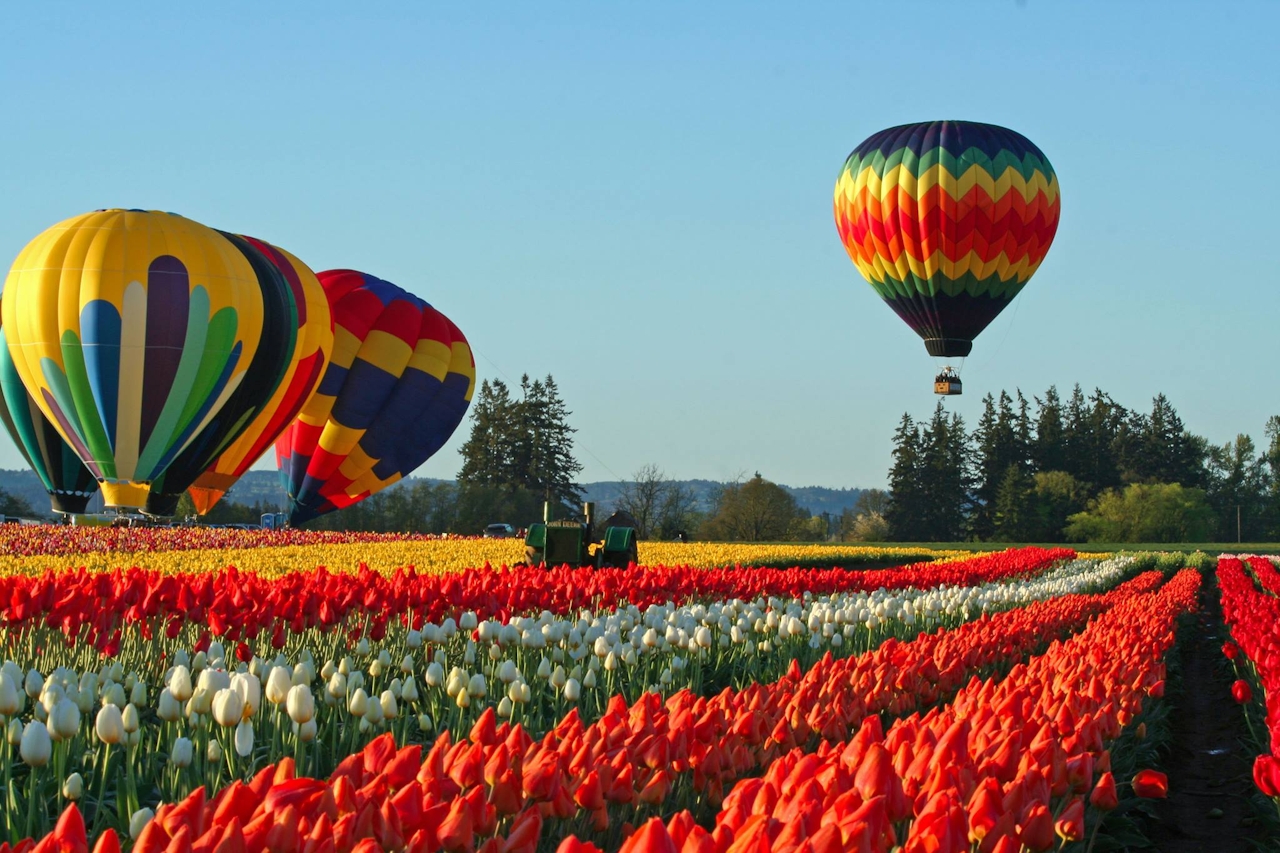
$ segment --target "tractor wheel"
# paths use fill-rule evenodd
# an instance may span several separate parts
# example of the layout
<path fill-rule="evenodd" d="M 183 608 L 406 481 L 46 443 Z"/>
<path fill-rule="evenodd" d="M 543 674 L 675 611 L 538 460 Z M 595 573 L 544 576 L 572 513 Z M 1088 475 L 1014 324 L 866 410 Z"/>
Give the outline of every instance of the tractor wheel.
<path fill-rule="evenodd" d="M 530 546 L 526 546 L 526 556 L 527 564 L 532 567 L 536 567 L 540 565 L 544 562 L 544 557 L 543 550 Z"/>

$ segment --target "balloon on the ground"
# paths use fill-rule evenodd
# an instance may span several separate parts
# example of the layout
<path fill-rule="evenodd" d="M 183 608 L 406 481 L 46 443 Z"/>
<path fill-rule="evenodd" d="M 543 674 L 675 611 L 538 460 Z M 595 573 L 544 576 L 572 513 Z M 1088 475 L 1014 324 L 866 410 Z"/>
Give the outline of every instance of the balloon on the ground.
<path fill-rule="evenodd" d="M 878 132 L 859 145 L 849 156 L 834 188 L 834 216 L 842 243 L 861 274 L 904 321 L 923 339 L 931 356 L 962 357 L 970 352 L 974 338 L 1009 304 L 1036 271 L 1052 243 L 1060 217 L 1059 181 L 1045 155 L 1024 136 L 1000 126 L 962 121 L 938 121 L 899 126 Z"/>
<path fill-rule="evenodd" d="M 329 298 L 335 329 L 333 353 L 317 392 L 276 444 L 277 459 L 290 501 L 290 524 L 298 525 L 333 510 L 349 506 L 388 487 L 421 465 L 446 442 L 464 417 L 476 384 L 474 360 L 466 338 L 448 318 L 419 298 L 390 283 L 364 273 L 348 270 L 319 272 L 318 276 Z"/>
<path fill-rule="evenodd" d="M 245 254 L 223 235 L 192 220 L 165 212 L 111 209 L 76 216 L 46 230 L 21 250 L 6 279 L 0 310 L 14 367 L 39 407 L 98 480 L 108 507 L 143 508 L 152 482 L 216 417 L 246 379 L 263 336 L 264 305 L 259 277 Z"/>
<path fill-rule="evenodd" d="M 21 382 L 8 351 L 3 328 L 0 328 L 0 419 L 26 461 L 42 482 L 50 498 L 50 507 L 54 512 L 81 514 L 85 512 L 89 500 L 99 490 L 96 480 L 73 450 L 62 438 L 55 427 L 44 415 Z"/>
<path fill-rule="evenodd" d="M 284 376 L 271 399 L 248 426 L 196 479 L 188 490 L 198 514 L 206 514 L 236 481 L 262 456 L 295 418 L 316 390 L 333 348 L 334 332 L 328 299 L 314 272 L 296 257 L 284 250 L 253 238 L 244 239 L 271 261 L 284 277 L 296 306 L 298 330 Z"/>

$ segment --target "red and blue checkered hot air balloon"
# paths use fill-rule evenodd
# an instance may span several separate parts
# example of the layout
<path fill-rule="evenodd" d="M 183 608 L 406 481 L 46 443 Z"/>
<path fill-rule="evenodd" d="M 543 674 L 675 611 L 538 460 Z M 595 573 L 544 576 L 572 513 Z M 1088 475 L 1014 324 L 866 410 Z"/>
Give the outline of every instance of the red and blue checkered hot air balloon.
<path fill-rule="evenodd" d="M 331 359 L 315 395 L 276 443 L 277 461 L 289 495 L 289 523 L 299 525 L 333 510 L 345 508 L 386 488 L 419 467 L 445 443 L 463 419 L 475 387 L 474 358 L 465 337 L 450 320 L 427 303 L 395 285 L 365 273 L 349 270 L 331 270 L 317 274 L 332 309 L 335 339 Z"/>

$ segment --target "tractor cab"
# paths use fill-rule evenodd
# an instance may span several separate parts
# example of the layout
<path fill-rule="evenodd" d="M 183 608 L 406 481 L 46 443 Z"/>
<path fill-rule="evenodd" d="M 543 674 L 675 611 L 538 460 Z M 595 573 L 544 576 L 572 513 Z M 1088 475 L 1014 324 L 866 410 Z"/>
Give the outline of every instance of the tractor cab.
<path fill-rule="evenodd" d="M 625 567 L 630 563 L 639 562 L 635 521 L 624 513 L 616 513 L 606 521 L 602 535 L 597 537 L 594 528 L 594 504 L 586 501 L 581 519 L 551 520 L 552 507 L 549 501 L 544 506 L 543 522 L 530 525 L 525 541 L 527 562 L 532 566 L 542 565 L 552 567 L 566 564 L 575 567 Z"/>
<path fill-rule="evenodd" d="M 943 369 L 935 378 L 934 390 L 936 394 L 946 396 L 954 396 L 962 394 L 962 384 L 959 375 L 949 366 Z"/>

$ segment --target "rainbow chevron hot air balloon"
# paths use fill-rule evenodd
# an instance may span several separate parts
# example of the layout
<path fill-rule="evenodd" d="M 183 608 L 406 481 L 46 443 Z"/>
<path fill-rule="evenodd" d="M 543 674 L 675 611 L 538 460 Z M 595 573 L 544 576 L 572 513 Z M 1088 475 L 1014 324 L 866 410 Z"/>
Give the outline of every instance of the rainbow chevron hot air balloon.
<path fill-rule="evenodd" d="M 1047 158 L 1034 144 L 1016 132 L 994 125 L 960 121 L 938 121 L 892 127 L 868 138 L 850 153 L 834 189 L 834 215 L 840 238 L 858 270 L 896 313 L 923 339 L 930 355 L 950 358 L 968 355 L 975 337 L 1009 304 L 1039 267 L 1054 238 L 1060 214 L 1059 183 Z"/>
<path fill-rule="evenodd" d="M 348 270 L 335 270 L 318 273 L 332 309 L 335 332 L 332 356 L 316 394 L 276 443 L 277 460 L 290 500 L 289 521 L 296 526 L 333 510 L 349 506 L 388 487 L 421 465 L 447 441 L 464 416 L 475 388 L 475 362 L 465 337 L 449 319 L 419 298 L 390 283 L 364 273 Z"/>
<path fill-rule="evenodd" d="M 39 407 L 98 480 L 108 507 L 144 507 L 152 481 L 210 424 L 244 381 L 264 334 L 264 299 L 255 269 L 243 253 L 223 235 L 192 220 L 164 212 L 112 209 L 80 215 L 47 229 L 22 249 L 6 278 L 1 309 L 8 349 L 20 379 Z"/>

